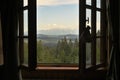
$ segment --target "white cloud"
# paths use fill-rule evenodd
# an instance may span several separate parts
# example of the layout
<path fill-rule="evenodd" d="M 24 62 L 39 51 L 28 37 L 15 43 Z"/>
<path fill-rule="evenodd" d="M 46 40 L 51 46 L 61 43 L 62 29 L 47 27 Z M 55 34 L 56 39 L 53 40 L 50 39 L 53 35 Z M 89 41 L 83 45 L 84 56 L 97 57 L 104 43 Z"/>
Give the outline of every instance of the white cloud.
<path fill-rule="evenodd" d="M 79 31 L 77 30 L 73 30 L 69 29 L 65 30 L 67 29 L 52 29 L 50 30 L 41 30 L 37 31 L 37 34 L 41 34 L 54 35 L 59 35 L 72 34 L 79 34 Z"/>
<path fill-rule="evenodd" d="M 72 4 L 78 4 L 79 2 L 79 0 L 37 0 L 37 5 L 44 6 L 48 6 L 59 5 Z"/>
<path fill-rule="evenodd" d="M 49 34 L 71 34 L 69 33 L 74 34 L 78 34 L 79 29 L 79 25 L 66 25 L 52 24 L 48 24 L 46 25 L 38 25 L 37 30 L 38 33 Z"/>
<path fill-rule="evenodd" d="M 45 25 L 39 25 L 37 26 L 37 30 L 46 30 L 59 29 L 69 29 L 74 30 L 75 29 L 79 29 L 79 25 L 71 25 L 73 24 L 69 25 L 65 25 L 55 24 L 49 24 Z"/>

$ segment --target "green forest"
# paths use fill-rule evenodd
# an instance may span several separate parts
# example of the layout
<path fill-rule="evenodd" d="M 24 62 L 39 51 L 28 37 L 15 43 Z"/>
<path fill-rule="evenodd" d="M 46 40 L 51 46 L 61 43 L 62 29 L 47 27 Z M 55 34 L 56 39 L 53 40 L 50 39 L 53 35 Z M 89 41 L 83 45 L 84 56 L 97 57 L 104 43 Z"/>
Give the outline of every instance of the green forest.
<path fill-rule="evenodd" d="M 64 38 L 58 41 L 56 46 L 52 47 L 43 46 L 43 44 L 41 40 L 40 39 L 37 43 L 37 62 L 40 63 L 78 63 L 78 59 L 79 47 L 79 43 L 77 39 L 74 40 L 74 43 L 71 39 L 67 40 L 65 36 Z"/>
<path fill-rule="evenodd" d="M 57 42 L 56 46 L 52 46 L 52 47 L 45 46 L 44 47 L 43 42 L 42 40 L 38 40 L 37 43 L 37 63 L 55 63 L 53 64 L 58 63 L 77 64 L 79 63 L 79 43 L 78 39 L 73 39 L 75 40 L 67 39 L 65 36 L 64 38 L 58 41 Z M 28 43 L 26 42 L 24 42 L 24 63 L 28 63 Z M 91 54 L 91 46 L 89 42 L 89 45 L 86 45 L 86 59 L 90 64 Z M 99 63 L 100 57 L 100 39 L 97 39 L 96 53 L 97 53 L 96 55 L 97 59 L 97 63 Z"/>
<path fill-rule="evenodd" d="M 74 64 L 78 63 L 79 57 L 78 59 L 79 55 L 78 57 L 79 53 L 78 55 L 79 51 L 79 43 L 78 39 L 75 39 L 74 41 L 70 39 L 67 39 L 65 36 L 64 38 L 58 41 L 56 45 L 57 46 L 47 47 L 49 46 L 44 46 L 42 40 L 38 40 L 37 43 L 37 63 L 66 63 L 70 64 L 74 63 Z M 26 42 L 24 42 L 24 63 L 28 63 L 28 43 Z"/>

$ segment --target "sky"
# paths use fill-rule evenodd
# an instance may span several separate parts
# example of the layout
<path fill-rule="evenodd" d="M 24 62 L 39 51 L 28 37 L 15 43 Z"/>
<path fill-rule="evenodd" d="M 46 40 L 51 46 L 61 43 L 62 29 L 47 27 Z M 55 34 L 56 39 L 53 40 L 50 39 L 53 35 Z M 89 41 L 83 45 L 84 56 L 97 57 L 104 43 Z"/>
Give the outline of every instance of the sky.
<path fill-rule="evenodd" d="M 71 34 L 79 34 L 79 0 L 37 0 L 37 34 L 43 34 L 56 35 Z M 26 11 L 24 11 L 24 23 L 27 23 L 27 18 L 28 18 L 27 16 L 28 12 Z M 24 32 L 28 32 L 27 27 L 25 27 L 24 30 Z M 24 5 L 27 5 L 27 0 L 24 0 Z M 26 26 L 28 26 L 28 24 L 23 24 Z"/>
<path fill-rule="evenodd" d="M 38 33 L 43 34 L 56 35 L 71 34 L 78 34 L 79 32 L 79 21 L 78 23 L 79 19 L 79 8 L 78 4 L 79 4 L 78 0 L 38 0 L 37 3 L 38 3 L 37 6 L 38 4 L 37 9 L 37 29 Z"/>
<path fill-rule="evenodd" d="M 56 35 L 71 34 L 79 34 L 79 0 L 37 0 L 37 34 L 43 34 Z M 24 14 L 25 19 L 24 22 L 25 23 L 27 23 L 27 13 L 29 12 L 25 11 Z M 92 0 L 87 0 L 86 4 L 91 4 L 90 1 Z M 27 5 L 27 0 L 24 0 L 24 5 Z M 24 32 L 27 32 L 27 27 L 25 27 Z M 87 13 L 89 18 L 89 15 L 90 17 L 89 11 Z M 26 24 L 25 24 L 25 26 L 29 26 Z M 96 0 L 98 1 L 100 0 Z M 98 23 L 99 25 L 99 22 Z"/>

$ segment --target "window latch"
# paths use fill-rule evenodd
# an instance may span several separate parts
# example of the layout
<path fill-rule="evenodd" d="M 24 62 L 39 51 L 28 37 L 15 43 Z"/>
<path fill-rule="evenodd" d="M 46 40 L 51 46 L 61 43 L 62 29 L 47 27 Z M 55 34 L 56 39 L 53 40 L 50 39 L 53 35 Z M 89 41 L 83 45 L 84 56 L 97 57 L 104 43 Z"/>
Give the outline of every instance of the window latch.
<path fill-rule="evenodd" d="M 87 27 L 86 26 L 83 32 L 82 32 L 80 36 L 80 40 L 84 41 L 85 42 L 91 42 L 92 38 L 91 39 L 90 27 L 88 24 Z"/>
<path fill-rule="evenodd" d="M 87 17 L 86 22 L 88 25 L 89 23 L 89 17 Z"/>
<path fill-rule="evenodd" d="M 92 40 L 90 30 L 91 29 L 89 25 L 88 24 L 85 30 L 85 41 L 87 42 L 91 42 L 91 38 Z"/>

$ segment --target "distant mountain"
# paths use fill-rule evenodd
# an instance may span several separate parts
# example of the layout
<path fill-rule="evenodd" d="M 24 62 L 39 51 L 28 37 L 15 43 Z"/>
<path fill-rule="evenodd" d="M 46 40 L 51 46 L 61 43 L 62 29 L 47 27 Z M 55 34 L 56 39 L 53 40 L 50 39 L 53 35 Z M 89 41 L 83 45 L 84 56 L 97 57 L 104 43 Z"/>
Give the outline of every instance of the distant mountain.
<path fill-rule="evenodd" d="M 37 34 L 37 40 L 41 40 L 42 41 L 44 46 L 55 46 L 57 44 L 58 40 L 60 40 L 64 38 L 65 37 L 68 39 L 70 39 L 74 41 L 74 40 L 79 38 L 79 35 L 72 34 L 60 35 L 51 35 L 41 34 Z"/>
<path fill-rule="evenodd" d="M 37 38 L 40 39 L 50 39 L 57 38 L 59 36 L 53 35 L 49 35 L 41 34 L 37 34 Z"/>
<path fill-rule="evenodd" d="M 68 39 L 74 39 L 79 38 L 79 35 L 73 34 L 60 35 L 49 35 L 41 34 L 37 34 L 37 38 L 40 39 L 54 39 L 52 38 L 57 39 L 63 39 L 65 37 Z"/>

